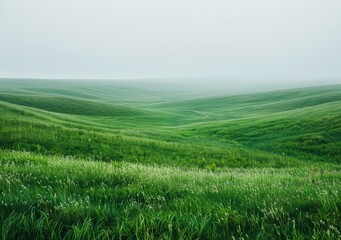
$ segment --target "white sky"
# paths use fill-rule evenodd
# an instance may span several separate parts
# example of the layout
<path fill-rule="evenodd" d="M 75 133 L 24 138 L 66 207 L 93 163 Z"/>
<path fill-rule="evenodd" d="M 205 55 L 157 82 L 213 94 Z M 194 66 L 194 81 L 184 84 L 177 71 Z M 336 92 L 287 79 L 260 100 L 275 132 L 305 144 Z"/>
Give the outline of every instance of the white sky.
<path fill-rule="evenodd" d="M 270 79 L 267 81 L 287 81 L 294 79 L 322 79 L 328 81 L 341 82 L 341 0 L 145 0 L 0 0 L 0 77 L 78 78 L 138 78 L 161 77 L 189 77 L 233 79 Z"/>

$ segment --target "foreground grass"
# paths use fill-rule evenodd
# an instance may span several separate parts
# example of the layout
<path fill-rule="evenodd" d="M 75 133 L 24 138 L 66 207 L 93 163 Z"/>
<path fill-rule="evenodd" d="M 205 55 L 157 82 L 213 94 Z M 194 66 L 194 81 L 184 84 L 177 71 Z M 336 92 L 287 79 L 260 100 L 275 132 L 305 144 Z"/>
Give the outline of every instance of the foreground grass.
<path fill-rule="evenodd" d="M 341 168 L 337 165 L 314 165 L 310 167 L 278 169 L 269 168 L 259 169 L 232 169 L 214 173 L 195 169 L 186 171 L 179 168 L 150 166 L 131 163 L 110 163 L 85 161 L 69 158 L 50 157 L 26 152 L 10 151 L 0 151 L 0 233 L 2 239 L 161 239 L 247 239 L 339 239 L 341 228 Z"/>

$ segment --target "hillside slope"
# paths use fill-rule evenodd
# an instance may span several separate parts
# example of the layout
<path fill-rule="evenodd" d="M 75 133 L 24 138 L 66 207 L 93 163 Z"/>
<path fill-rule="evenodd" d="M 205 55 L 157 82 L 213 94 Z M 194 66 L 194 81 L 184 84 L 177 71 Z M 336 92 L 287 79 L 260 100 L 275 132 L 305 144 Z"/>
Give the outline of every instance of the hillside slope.
<path fill-rule="evenodd" d="M 341 114 L 340 85 L 278 91 L 232 96 L 197 97 L 151 91 L 140 90 L 136 87 L 108 84 L 99 87 L 92 83 L 63 83 L 56 81 L 43 81 L 38 85 L 20 81 L 13 81 L 0 86 L 0 238 L 9 239 L 172 239 L 339 239 L 341 228 Z"/>

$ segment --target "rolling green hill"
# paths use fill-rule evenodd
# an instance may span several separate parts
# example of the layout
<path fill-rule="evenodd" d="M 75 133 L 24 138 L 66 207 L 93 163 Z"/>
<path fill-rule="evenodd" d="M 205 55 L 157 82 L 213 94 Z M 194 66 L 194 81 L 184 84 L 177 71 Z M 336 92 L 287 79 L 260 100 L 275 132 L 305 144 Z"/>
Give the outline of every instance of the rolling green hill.
<path fill-rule="evenodd" d="M 140 101 L 138 106 L 117 104 L 105 101 L 47 95 L 31 95 L 0 93 L 2 117 L 2 127 L 7 130 L 1 132 L 2 146 L 19 150 L 31 150 L 55 154 L 71 154 L 109 160 L 130 160 L 152 163 L 191 166 L 197 166 L 203 157 L 208 166 L 212 162 L 220 166 L 236 166 L 240 164 L 245 166 L 272 163 L 284 156 L 292 162 L 320 161 L 340 163 L 341 120 L 341 85 L 301 89 L 287 90 L 246 95 L 175 101 L 174 103 L 160 104 L 157 99 L 154 104 L 150 104 L 150 99 L 144 103 Z M 130 103 L 135 100 L 129 95 Z M 51 89 L 58 83 L 53 82 Z M 20 83 L 15 87 L 20 90 Z M 129 102 L 126 98 L 121 102 Z M 142 96 L 136 96 L 138 100 Z"/>
<path fill-rule="evenodd" d="M 143 87 L 131 83 L 100 81 L 76 81 L 0 79 L 0 207 L 1 238 L 5 239 L 32 238 L 77 239 L 205 239 L 209 238 L 220 239 L 237 238 L 246 239 L 337 239 L 341 230 L 340 222 L 341 216 L 341 85 L 315 87 L 229 96 L 209 96 L 179 93 L 174 86 L 166 93 L 163 89 Z"/>

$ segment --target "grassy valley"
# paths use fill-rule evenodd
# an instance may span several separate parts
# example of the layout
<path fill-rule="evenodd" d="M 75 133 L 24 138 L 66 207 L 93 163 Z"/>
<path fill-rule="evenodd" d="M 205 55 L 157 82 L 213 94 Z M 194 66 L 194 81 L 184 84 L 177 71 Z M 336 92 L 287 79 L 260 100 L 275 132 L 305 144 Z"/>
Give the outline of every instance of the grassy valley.
<path fill-rule="evenodd" d="M 325 86 L 225 96 L 186 94 L 182 91 L 143 87 L 139 85 L 110 82 L 0 79 L 0 235 L 4 239 L 234 239 L 341 239 L 341 85 Z"/>

